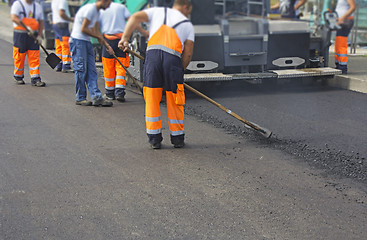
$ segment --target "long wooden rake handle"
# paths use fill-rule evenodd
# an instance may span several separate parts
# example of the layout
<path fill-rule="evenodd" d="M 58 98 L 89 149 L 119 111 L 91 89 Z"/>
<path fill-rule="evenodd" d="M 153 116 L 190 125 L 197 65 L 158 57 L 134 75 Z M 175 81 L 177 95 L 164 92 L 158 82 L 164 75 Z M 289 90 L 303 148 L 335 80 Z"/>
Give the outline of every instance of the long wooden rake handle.
<path fill-rule="evenodd" d="M 185 83 L 183 83 L 185 88 L 208 101 L 219 108 L 245 124 L 258 132 L 264 136 L 264 137 L 269 138 L 272 134 L 272 132 L 264 128 L 263 128 L 256 124 L 249 121 L 248 121 L 237 114 L 228 109 L 202 93 Z M 144 57 L 129 49 L 127 51 L 142 60 L 144 60 Z"/>

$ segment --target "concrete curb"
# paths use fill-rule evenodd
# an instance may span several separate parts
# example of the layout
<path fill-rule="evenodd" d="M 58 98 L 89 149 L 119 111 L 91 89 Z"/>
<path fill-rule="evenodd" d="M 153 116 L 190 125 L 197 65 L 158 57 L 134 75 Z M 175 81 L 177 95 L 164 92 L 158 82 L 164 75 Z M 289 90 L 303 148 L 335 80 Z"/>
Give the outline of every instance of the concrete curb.
<path fill-rule="evenodd" d="M 328 80 L 327 84 L 330 86 L 340 88 L 349 90 L 363 93 L 367 93 L 367 81 L 354 77 L 339 75 L 337 75 L 333 78 Z"/>

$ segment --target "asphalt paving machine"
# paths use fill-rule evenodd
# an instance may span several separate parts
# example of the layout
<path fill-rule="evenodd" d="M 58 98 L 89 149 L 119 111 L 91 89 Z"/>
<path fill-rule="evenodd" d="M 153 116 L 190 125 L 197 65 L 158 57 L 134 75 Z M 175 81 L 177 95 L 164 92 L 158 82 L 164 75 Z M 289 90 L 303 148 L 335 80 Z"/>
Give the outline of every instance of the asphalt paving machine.
<path fill-rule="evenodd" d="M 319 24 L 311 29 L 310 22 L 296 19 L 273 19 L 269 18 L 270 0 L 192 0 L 193 8 L 191 19 L 195 29 L 195 41 L 193 57 L 185 73 L 185 82 L 203 82 L 245 80 L 254 83 L 262 83 L 268 81 L 276 81 L 280 79 L 311 78 L 323 78 L 332 77 L 337 74 L 341 74 L 340 70 L 328 67 L 329 50 L 331 30 L 330 25 Z M 146 39 L 137 32 L 132 35 L 131 48 L 144 57 L 146 47 Z M 131 55 L 132 62 L 129 69 L 136 78 L 142 79 L 142 61 Z M 144 7 L 159 6 L 172 7 L 174 0 L 142 0 Z M 125 2 L 129 6 L 129 0 Z"/>

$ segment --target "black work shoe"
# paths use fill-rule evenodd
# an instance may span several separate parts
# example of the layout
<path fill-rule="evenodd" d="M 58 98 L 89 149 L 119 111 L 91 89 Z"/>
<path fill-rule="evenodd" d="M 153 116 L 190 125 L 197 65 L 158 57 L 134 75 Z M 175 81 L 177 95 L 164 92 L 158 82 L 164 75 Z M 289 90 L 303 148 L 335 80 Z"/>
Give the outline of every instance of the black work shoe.
<path fill-rule="evenodd" d="M 124 96 L 118 96 L 117 95 L 116 100 L 120 102 L 125 102 L 125 100 Z"/>
<path fill-rule="evenodd" d="M 179 142 L 174 144 L 174 148 L 182 148 L 186 145 L 185 144 L 182 140 L 182 142 Z"/>
<path fill-rule="evenodd" d="M 82 101 L 78 101 L 74 102 L 77 104 L 75 105 L 87 106 L 91 106 L 92 104 L 92 102 L 87 100 L 80 100 Z"/>
<path fill-rule="evenodd" d="M 38 82 L 32 82 L 32 86 L 40 87 L 44 87 L 46 85 L 44 81 L 43 83 L 41 80 L 36 81 Z"/>
<path fill-rule="evenodd" d="M 115 100 L 115 96 L 112 92 L 112 94 L 107 93 L 102 97 L 105 98 L 107 100 Z"/>
<path fill-rule="evenodd" d="M 93 101 L 92 105 L 94 106 L 111 107 L 113 104 L 113 102 L 108 101 L 102 98 L 99 99 L 95 101 Z"/>
<path fill-rule="evenodd" d="M 160 149 L 161 147 L 161 142 L 157 142 L 159 143 L 150 144 L 151 148 L 154 149 Z"/>
<path fill-rule="evenodd" d="M 15 83 L 18 85 L 23 85 L 26 83 L 22 80 L 20 80 L 14 79 Z"/>
<path fill-rule="evenodd" d="M 56 68 L 56 70 L 55 68 L 56 72 L 61 72 L 63 70 L 60 68 Z"/>

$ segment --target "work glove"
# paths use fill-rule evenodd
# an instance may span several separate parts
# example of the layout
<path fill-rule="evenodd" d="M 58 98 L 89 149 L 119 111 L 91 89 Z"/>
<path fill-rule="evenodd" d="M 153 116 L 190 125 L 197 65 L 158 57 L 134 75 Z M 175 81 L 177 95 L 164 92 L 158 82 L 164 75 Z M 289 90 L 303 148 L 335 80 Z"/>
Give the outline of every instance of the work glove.
<path fill-rule="evenodd" d="M 31 36 L 33 35 L 34 37 L 34 32 L 31 28 L 27 26 L 27 33 L 30 37 Z"/>
<path fill-rule="evenodd" d="M 37 44 L 41 45 L 43 40 L 42 36 L 39 35 L 39 37 L 38 35 L 35 41 Z"/>

